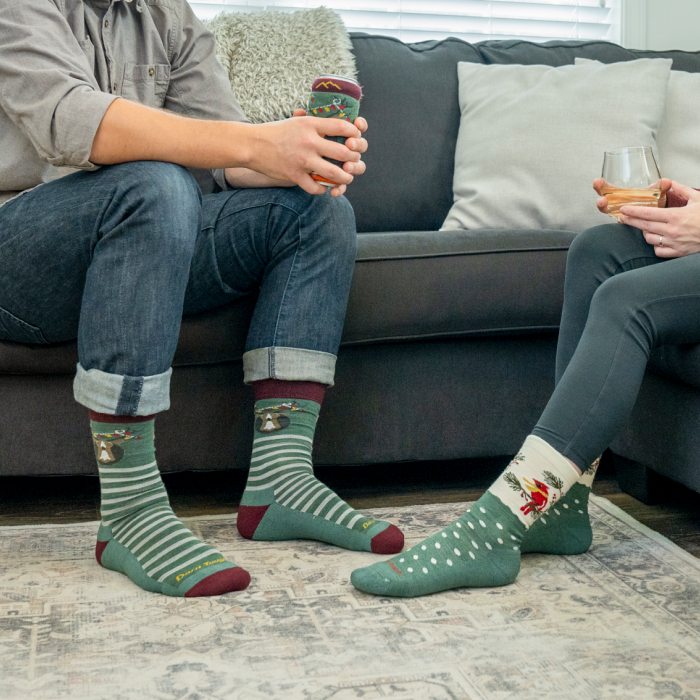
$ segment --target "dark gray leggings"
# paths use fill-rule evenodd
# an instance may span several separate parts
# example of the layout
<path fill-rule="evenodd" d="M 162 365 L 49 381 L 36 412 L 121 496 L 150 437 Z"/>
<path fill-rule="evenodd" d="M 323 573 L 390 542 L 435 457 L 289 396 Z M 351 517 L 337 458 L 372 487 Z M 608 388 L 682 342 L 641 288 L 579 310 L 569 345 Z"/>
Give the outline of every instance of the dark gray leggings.
<path fill-rule="evenodd" d="M 700 255 L 696 254 L 674 259 L 662 259 L 655 256 L 653 247 L 645 242 L 639 230 L 617 224 L 609 224 L 590 229 L 575 237 L 567 258 L 564 304 L 556 360 L 556 388 L 533 432 L 583 469 L 599 456 L 627 420 L 636 400 L 651 351 L 662 344 L 700 343 Z"/>

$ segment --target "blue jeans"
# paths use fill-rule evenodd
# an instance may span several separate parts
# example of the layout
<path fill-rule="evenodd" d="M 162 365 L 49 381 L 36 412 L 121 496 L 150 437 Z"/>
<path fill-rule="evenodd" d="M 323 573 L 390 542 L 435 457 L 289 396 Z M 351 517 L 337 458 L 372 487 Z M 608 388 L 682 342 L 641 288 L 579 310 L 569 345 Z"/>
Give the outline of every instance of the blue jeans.
<path fill-rule="evenodd" d="M 176 165 L 156 162 L 135 162 L 72 174 L 28 191 L 0 207 L 0 339 L 28 343 L 53 343 L 77 338 L 79 360 L 74 385 L 75 399 L 92 410 L 119 415 L 149 415 L 169 408 L 169 380 L 182 317 L 217 307 L 252 293 L 259 294 L 244 353 L 244 381 L 272 378 L 332 383 L 356 251 L 355 221 L 351 207 L 345 199 L 308 195 L 298 188 L 240 189 L 202 196 L 190 172 Z"/>
<path fill-rule="evenodd" d="M 574 239 L 567 257 L 564 303 L 556 360 L 556 388 L 533 432 L 583 469 L 599 456 L 626 423 L 636 400 L 652 351 L 664 345 L 700 343 L 700 253 L 670 260 L 658 258 L 639 230 L 617 224 L 609 224 L 586 230 Z"/>

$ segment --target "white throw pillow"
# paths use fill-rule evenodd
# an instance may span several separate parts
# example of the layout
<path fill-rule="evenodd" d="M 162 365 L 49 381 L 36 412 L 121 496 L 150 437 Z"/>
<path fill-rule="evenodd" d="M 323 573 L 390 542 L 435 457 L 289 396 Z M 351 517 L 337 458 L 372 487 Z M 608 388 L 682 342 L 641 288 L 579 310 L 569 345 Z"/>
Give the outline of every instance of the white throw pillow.
<path fill-rule="evenodd" d="M 671 59 L 650 59 L 607 65 L 594 63 L 556 67 L 537 65 L 486 65 L 460 62 L 458 66 L 461 117 L 456 148 L 454 180 L 454 202 L 441 229 L 514 228 L 552 228 L 578 231 L 610 220 L 596 210 L 591 181 L 600 175 L 604 150 L 632 145 L 656 145 L 656 133 L 663 116 Z"/>
<path fill-rule="evenodd" d="M 691 73 L 683 71 L 671 70 L 668 86 L 665 111 L 657 136 L 658 159 L 662 175 L 686 185 L 700 187 L 700 73 Z M 581 64 L 596 62 L 589 59 L 575 58 L 575 64 Z"/>
<path fill-rule="evenodd" d="M 254 123 L 266 122 L 290 117 L 294 108 L 305 107 L 313 78 L 321 74 L 333 74 L 356 78 L 356 67 L 350 38 L 339 15 L 331 9 L 323 7 L 288 12 L 272 10 L 257 12 L 222 12 L 205 24 L 215 37 L 217 56 L 227 72 L 234 92 L 247 117 Z"/>

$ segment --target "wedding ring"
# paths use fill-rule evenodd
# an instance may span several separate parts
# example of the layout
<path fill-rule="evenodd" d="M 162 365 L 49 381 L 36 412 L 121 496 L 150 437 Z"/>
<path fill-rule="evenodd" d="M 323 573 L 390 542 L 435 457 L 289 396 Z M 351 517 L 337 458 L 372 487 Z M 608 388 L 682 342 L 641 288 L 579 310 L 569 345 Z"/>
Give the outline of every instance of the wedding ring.
<path fill-rule="evenodd" d="M 657 245 L 659 246 L 663 246 L 663 240 L 664 236 L 663 235 L 659 235 L 659 239 Z"/>

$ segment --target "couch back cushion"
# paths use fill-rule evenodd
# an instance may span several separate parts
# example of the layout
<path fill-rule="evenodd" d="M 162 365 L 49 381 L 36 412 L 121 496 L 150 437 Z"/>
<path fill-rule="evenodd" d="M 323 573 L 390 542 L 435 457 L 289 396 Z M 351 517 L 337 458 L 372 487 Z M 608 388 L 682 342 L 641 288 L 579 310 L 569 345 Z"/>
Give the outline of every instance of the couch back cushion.
<path fill-rule="evenodd" d="M 455 38 L 409 44 L 390 37 L 353 33 L 351 37 L 360 81 L 365 91 L 361 111 L 369 123 L 368 140 L 371 146 L 365 157 L 368 171 L 348 188 L 348 197 L 354 206 L 359 232 L 438 230 L 454 201 L 452 188 L 455 150 L 460 118 L 458 95 L 457 63 L 461 61 L 491 64 L 537 64 L 553 66 L 573 64 L 576 57 L 595 59 L 607 63 L 644 58 L 672 58 L 674 70 L 700 72 L 700 52 L 632 50 L 604 41 L 553 41 L 542 44 L 519 40 L 488 41 L 471 44 Z"/>
<path fill-rule="evenodd" d="M 628 49 L 610 42 L 600 41 L 554 41 L 539 43 L 520 40 L 495 40 L 476 43 L 483 63 L 500 64 L 538 64 L 556 66 L 574 63 L 576 57 L 595 59 L 604 63 L 610 63 L 645 58 L 669 58 L 673 60 L 673 69 L 694 72 L 700 72 L 700 52 L 690 52 L 677 50 L 659 51 Z"/>
<path fill-rule="evenodd" d="M 367 137 L 370 147 L 365 157 L 368 171 L 348 188 L 348 198 L 354 206 L 359 231 L 438 230 L 452 203 L 452 184 L 455 148 L 459 122 L 457 63 L 461 61 L 481 62 L 481 58 L 475 46 L 457 39 L 407 44 L 390 37 L 352 34 L 359 81 L 363 87 L 363 99 L 360 112 L 369 122 Z"/>

